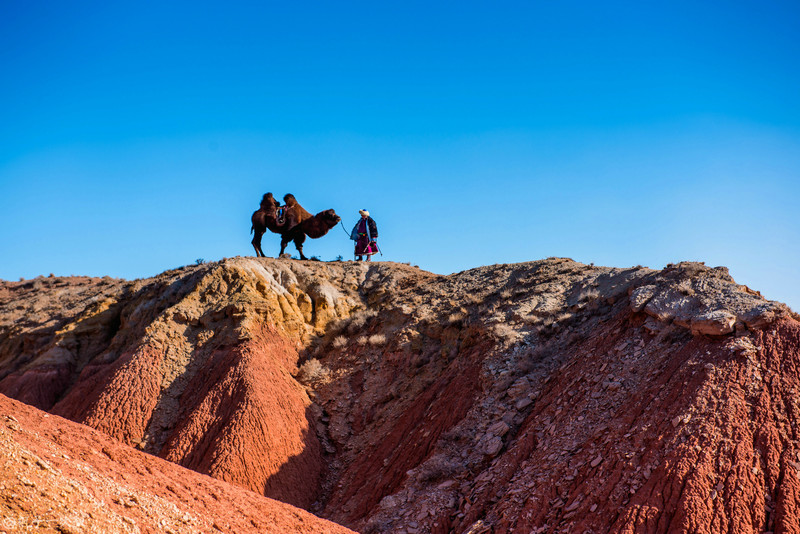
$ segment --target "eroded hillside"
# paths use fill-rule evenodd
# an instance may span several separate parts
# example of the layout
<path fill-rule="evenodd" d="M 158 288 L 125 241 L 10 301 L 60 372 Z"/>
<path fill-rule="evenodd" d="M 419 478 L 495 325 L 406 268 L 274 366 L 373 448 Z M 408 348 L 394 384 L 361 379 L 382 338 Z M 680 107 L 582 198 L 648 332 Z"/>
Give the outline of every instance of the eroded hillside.
<path fill-rule="evenodd" d="M 274 534 L 290 532 L 317 534 L 321 532 L 347 534 L 351 531 L 294 507 L 194 472 L 130 448 L 99 432 L 38 410 L 0 395 L 0 449 L 2 453 L 0 470 L 0 531 L 11 533 L 149 533 L 156 534 L 199 533 L 220 533 L 239 534 L 247 531 Z"/>
<path fill-rule="evenodd" d="M 0 393 L 91 426 L 120 441 L 211 476 L 299 506 L 361 532 L 798 532 L 800 498 L 797 389 L 800 385 L 800 322 L 787 308 L 735 283 L 725 270 L 688 262 L 661 270 L 600 268 L 562 259 L 483 267 L 443 277 L 396 263 L 327 263 L 235 257 L 215 264 L 187 267 L 142 281 L 46 278 L 0 285 Z"/>

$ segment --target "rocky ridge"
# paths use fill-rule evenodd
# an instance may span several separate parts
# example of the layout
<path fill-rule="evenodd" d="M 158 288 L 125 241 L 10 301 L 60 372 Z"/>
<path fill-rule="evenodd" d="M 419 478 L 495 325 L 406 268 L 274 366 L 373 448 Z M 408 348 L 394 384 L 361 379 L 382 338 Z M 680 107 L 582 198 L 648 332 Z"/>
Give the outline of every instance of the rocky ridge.
<path fill-rule="evenodd" d="M 787 307 L 734 282 L 725 269 L 684 262 L 662 270 L 597 268 L 558 258 L 522 264 L 487 266 L 443 277 L 400 264 L 323 263 L 234 257 L 215 264 L 186 267 L 143 281 L 47 278 L 0 285 L 0 393 L 91 426 L 121 441 L 213 477 L 300 506 L 361 532 L 537 532 L 798 531 L 798 414 L 794 394 L 799 385 L 800 321 Z"/>

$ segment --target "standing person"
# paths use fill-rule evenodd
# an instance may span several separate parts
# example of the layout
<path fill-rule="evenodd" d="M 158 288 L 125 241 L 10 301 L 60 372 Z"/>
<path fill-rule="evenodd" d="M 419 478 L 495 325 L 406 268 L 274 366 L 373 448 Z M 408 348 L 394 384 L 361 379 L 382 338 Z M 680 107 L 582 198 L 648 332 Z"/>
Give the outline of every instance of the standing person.
<path fill-rule="evenodd" d="M 361 218 L 354 227 L 351 233 L 351 239 L 355 241 L 355 253 L 356 261 L 362 261 L 362 256 L 366 256 L 366 261 L 371 261 L 371 256 L 379 251 L 377 244 L 378 231 L 375 221 L 370 217 L 369 213 L 365 208 L 359 211 Z"/>

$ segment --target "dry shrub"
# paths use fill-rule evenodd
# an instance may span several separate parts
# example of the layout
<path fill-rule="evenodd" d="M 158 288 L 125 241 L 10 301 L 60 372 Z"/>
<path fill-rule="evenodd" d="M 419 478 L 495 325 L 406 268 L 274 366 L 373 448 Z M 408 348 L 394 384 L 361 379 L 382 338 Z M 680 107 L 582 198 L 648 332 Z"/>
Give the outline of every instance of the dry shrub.
<path fill-rule="evenodd" d="M 378 315 L 377 310 L 362 310 L 357 312 L 352 316 L 348 325 L 347 330 L 350 334 L 354 334 L 364 328 L 370 319 Z"/>
<path fill-rule="evenodd" d="M 483 298 L 477 295 L 473 294 L 468 294 L 465 299 L 465 302 L 469 305 L 476 305 L 484 302 Z"/>
<path fill-rule="evenodd" d="M 512 327 L 504 323 L 494 325 L 494 331 L 498 338 L 507 341 L 512 342 L 517 340 L 521 335 Z"/>
<path fill-rule="evenodd" d="M 551 335 L 557 332 L 558 330 L 576 316 L 572 313 L 568 312 L 563 312 L 557 315 L 551 315 L 544 318 L 538 327 L 538 331 L 544 334 Z"/>
<path fill-rule="evenodd" d="M 356 342 L 358 344 L 363 346 L 367 344 L 369 340 L 368 340 L 367 336 L 362 336 L 358 338 Z"/>
<path fill-rule="evenodd" d="M 343 333 L 346 329 L 349 323 L 349 318 L 341 318 L 329 322 L 326 328 L 326 335 L 331 339 Z"/>
<path fill-rule="evenodd" d="M 567 321 L 573 318 L 574 314 L 569 312 L 562 312 L 562 313 L 558 315 L 555 319 L 556 323 L 562 323 Z"/>
<path fill-rule="evenodd" d="M 367 339 L 370 345 L 377 346 L 381 346 L 385 344 L 387 339 L 384 334 L 374 334 Z"/>
<path fill-rule="evenodd" d="M 544 318 L 540 315 L 534 314 L 530 314 L 525 318 L 525 322 L 531 325 L 536 326 L 541 324 L 544 320 Z"/>
<path fill-rule="evenodd" d="M 301 382 L 308 383 L 317 381 L 326 378 L 330 372 L 326 367 L 322 365 L 320 361 L 315 358 L 312 358 L 303 363 L 298 372 L 297 379 Z"/>
<path fill-rule="evenodd" d="M 594 288 L 585 290 L 579 294 L 577 300 L 582 303 L 588 301 L 597 299 L 600 295 L 599 291 Z"/>
<path fill-rule="evenodd" d="M 341 335 L 336 337 L 335 337 L 332 343 L 332 347 L 337 349 L 341 349 L 347 345 L 347 339 L 345 336 Z"/>
<path fill-rule="evenodd" d="M 467 317 L 466 310 L 462 308 L 457 311 L 449 315 L 447 319 L 447 324 L 450 325 L 463 322 Z"/>

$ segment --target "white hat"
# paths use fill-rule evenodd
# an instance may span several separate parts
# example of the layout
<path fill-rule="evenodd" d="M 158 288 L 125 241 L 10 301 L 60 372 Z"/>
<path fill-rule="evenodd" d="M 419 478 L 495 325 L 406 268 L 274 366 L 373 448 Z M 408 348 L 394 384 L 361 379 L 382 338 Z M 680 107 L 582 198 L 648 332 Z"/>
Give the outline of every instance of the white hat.
<path fill-rule="evenodd" d="M 368 210 L 364 209 L 359 210 L 359 212 L 360 215 L 369 217 L 369 213 Z"/>

